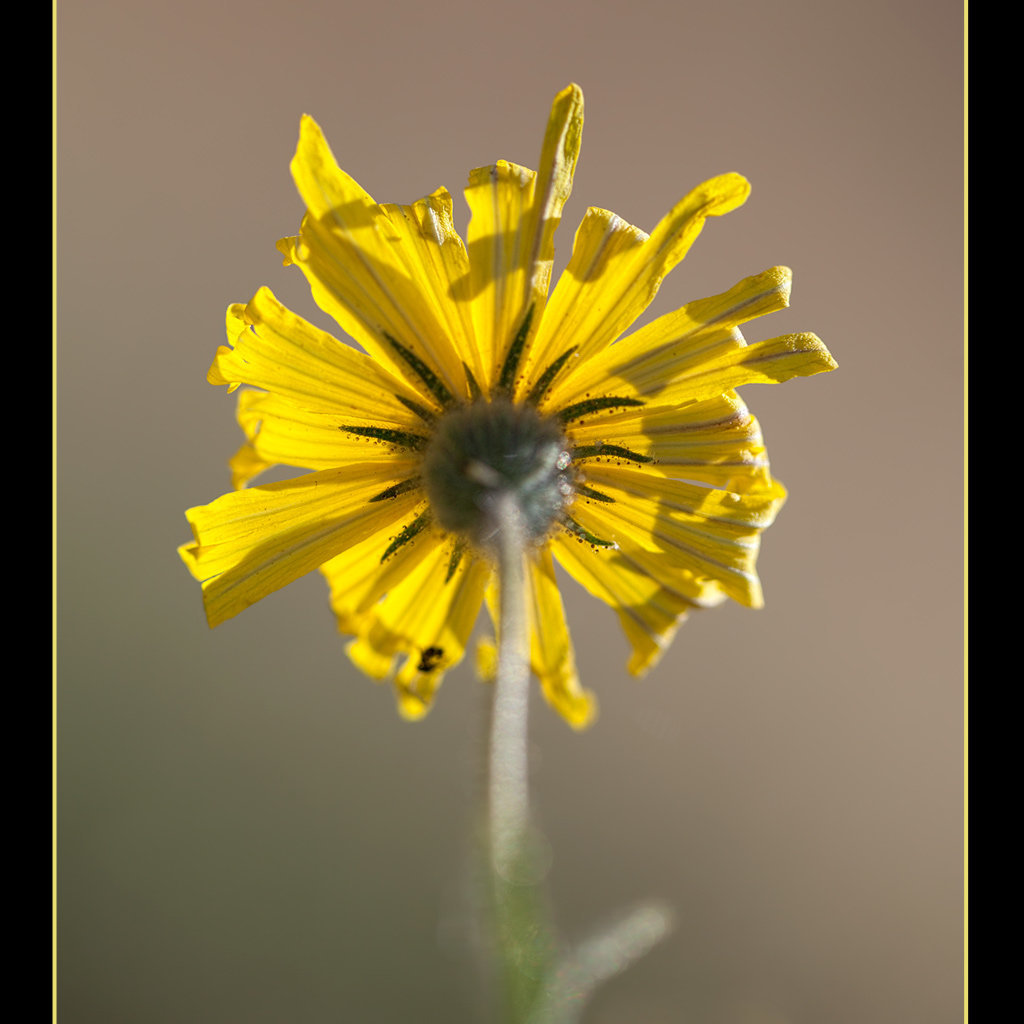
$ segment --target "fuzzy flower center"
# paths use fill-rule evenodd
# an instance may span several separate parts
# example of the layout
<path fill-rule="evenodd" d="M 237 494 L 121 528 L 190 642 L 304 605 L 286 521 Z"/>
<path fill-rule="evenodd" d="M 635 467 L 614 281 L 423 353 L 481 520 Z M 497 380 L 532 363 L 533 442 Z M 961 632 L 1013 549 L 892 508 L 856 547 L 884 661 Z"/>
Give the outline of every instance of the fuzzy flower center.
<path fill-rule="evenodd" d="M 542 541 L 574 495 L 570 453 L 558 423 L 540 416 L 533 407 L 501 400 L 481 401 L 453 410 L 441 417 L 424 455 L 422 478 L 436 519 L 443 528 L 462 535 L 481 547 L 488 547 L 494 529 L 493 502 L 498 494 L 512 494 L 521 514 L 528 540 Z"/>

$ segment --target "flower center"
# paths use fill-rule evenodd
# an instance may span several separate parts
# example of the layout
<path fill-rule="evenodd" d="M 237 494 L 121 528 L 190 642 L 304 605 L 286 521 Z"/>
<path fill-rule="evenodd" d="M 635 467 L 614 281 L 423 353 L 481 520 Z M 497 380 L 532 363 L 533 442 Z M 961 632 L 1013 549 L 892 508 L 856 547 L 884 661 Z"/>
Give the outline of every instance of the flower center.
<path fill-rule="evenodd" d="M 535 542 L 544 539 L 574 493 L 567 443 L 557 422 L 541 417 L 532 407 L 501 400 L 479 402 L 453 410 L 441 417 L 424 455 L 422 478 L 436 519 L 443 528 L 463 535 L 478 545 L 486 548 L 495 528 L 493 509 L 496 495 L 511 494 L 521 514 L 527 538 Z"/>

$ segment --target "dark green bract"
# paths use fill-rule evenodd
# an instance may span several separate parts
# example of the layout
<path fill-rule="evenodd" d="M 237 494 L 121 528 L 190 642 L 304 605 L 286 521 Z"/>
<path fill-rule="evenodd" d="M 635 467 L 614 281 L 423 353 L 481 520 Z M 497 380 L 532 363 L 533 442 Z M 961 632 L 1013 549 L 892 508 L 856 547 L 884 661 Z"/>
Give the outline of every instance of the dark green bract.
<path fill-rule="evenodd" d="M 544 540 L 574 494 L 571 460 L 559 423 L 540 416 L 533 407 L 500 400 L 478 402 L 452 410 L 440 418 L 424 455 L 422 476 L 434 516 L 443 528 L 463 535 L 485 549 L 495 528 L 492 511 L 495 495 L 511 493 L 523 517 L 524 528 L 530 540 Z"/>

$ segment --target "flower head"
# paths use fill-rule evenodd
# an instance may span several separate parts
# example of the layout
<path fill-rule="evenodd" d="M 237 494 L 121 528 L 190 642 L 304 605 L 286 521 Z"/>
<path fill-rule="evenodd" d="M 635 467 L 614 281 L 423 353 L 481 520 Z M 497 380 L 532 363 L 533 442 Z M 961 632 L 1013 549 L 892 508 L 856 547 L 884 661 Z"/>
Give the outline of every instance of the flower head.
<path fill-rule="evenodd" d="M 453 227 L 451 195 L 443 188 L 408 206 L 379 204 L 339 168 L 316 122 L 304 116 L 292 172 L 307 209 L 298 235 L 277 243 L 287 262 L 302 270 L 318 304 L 363 351 L 340 341 L 284 308 L 267 288 L 227 312 L 228 346 L 219 349 L 207 379 L 241 393 L 237 415 L 247 440 L 232 461 L 235 491 L 187 513 L 195 537 L 180 553 L 201 586 L 212 627 L 317 567 L 330 583 L 330 600 L 353 661 L 373 678 L 394 680 L 402 713 L 417 718 L 427 710 L 444 672 L 461 660 L 482 603 L 493 604 L 489 503 L 499 491 L 514 491 L 527 527 L 531 664 L 547 699 L 574 727 L 586 724 L 594 714 L 594 698 L 579 686 L 553 562 L 616 611 L 631 645 L 630 672 L 640 675 L 656 661 L 689 611 L 731 598 L 750 607 L 763 602 L 755 565 L 760 532 L 772 522 L 785 493 L 770 473 L 759 427 L 734 389 L 743 384 L 784 380 L 832 369 L 836 364 L 814 334 L 791 334 L 747 345 L 739 330 L 744 322 L 787 306 L 792 274 L 776 266 L 627 333 L 709 218 L 742 205 L 750 187 L 739 174 L 720 175 L 692 190 L 648 235 L 605 209 L 587 209 L 567 267 L 549 295 L 554 234 L 569 193 L 582 135 L 583 95 L 573 84 L 555 98 L 536 173 L 506 161 L 472 171 L 466 195 L 471 212 L 466 245 Z M 260 472 L 277 464 L 309 471 L 285 482 L 247 486 Z"/>

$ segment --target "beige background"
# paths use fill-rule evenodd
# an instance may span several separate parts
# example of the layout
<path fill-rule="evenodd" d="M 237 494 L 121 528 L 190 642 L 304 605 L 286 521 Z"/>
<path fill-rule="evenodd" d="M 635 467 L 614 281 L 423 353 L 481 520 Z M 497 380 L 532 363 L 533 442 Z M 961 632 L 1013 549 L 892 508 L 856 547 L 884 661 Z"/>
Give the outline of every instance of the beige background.
<path fill-rule="evenodd" d="M 584 86 L 588 114 L 578 180 L 557 245 L 561 263 L 586 205 L 606 206 L 647 229 L 689 188 L 715 172 L 742 171 L 755 185 L 748 206 L 712 223 L 661 293 L 659 312 L 780 262 L 795 268 L 794 308 L 750 329 L 751 339 L 807 328 L 822 335 L 841 364 L 834 375 L 745 390 L 791 498 L 762 548 L 766 610 L 721 609 L 689 621 L 659 668 L 643 683 L 624 676 L 626 648 L 611 611 L 565 586 L 582 675 L 603 703 L 598 725 L 576 736 L 536 700 L 532 728 L 537 803 L 555 855 L 549 883 L 563 929 L 574 937 L 629 900 L 660 895 L 677 909 L 678 927 L 671 941 L 601 992 L 588 1023 L 939 1024 L 960 1019 L 962 580 L 962 8 L 951 0 L 667 2 L 294 2 L 71 0 L 58 4 L 60 1003 L 65 1024 L 315 1024 L 339 1021 L 432 1024 L 478 1020 L 473 971 L 460 936 L 460 899 L 485 690 L 464 667 L 448 678 L 434 714 L 416 726 L 397 719 L 389 690 L 364 680 L 347 664 L 316 575 L 210 633 L 198 592 L 173 551 L 188 535 L 182 511 L 227 489 L 226 459 L 238 441 L 231 399 L 204 383 L 228 305 L 267 283 L 297 310 L 322 323 L 297 271 L 282 269 L 274 240 L 295 230 L 302 210 L 287 172 L 303 110 L 320 119 L 342 164 L 380 200 L 408 202 L 444 182 L 458 195 L 469 168 L 503 157 L 534 166 L 551 97 L 571 79 Z"/>

